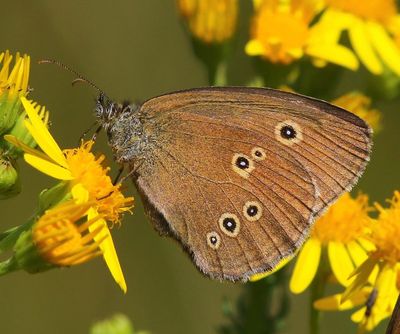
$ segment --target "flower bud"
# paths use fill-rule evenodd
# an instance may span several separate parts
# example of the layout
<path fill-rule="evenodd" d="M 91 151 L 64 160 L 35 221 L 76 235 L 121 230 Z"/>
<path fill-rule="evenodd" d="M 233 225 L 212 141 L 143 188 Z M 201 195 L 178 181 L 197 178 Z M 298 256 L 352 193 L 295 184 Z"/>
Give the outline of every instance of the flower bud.
<path fill-rule="evenodd" d="M 222 43 L 230 39 L 235 32 L 236 28 L 238 12 L 238 0 L 178 0 L 177 3 L 179 12 L 187 24 L 189 30 L 194 37 L 207 44 L 216 43 Z"/>
<path fill-rule="evenodd" d="M 25 124 L 27 117 L 26 112 L 22 112 L 18 117 L 14 125 L 10 131 L 9 130 L 9 135 L 13 136 L 28 147 L 35 148 L 37 144 L 33 137 L 27 128 Z M 23 155 L 24 152 L 22 148 L 19 146 L 14 145 L 6 141 L 7 154 L 11 156 L 15 159 Z M 47 128 L 49 117 L 49 112 L 45 110 L 45 107 L 42 107 L 33 103 L 34 107 L 38 115 L 43 122 L 43 123 Z"/>
<path fill-rule="evenodd" d="M 26 55 L 22 57 L 17 53 L 14 66 L 10 73 L 10 65 L 13 57 L 8 52 L 0 54 L 0 62 L 2 65 L 0 72 L 0 135 L 5 133 L 13 127 L 19 116 L 22 110 L 20 98 L 21 96 L 25 96 L 28 92 L 28 85 L 30 61 L 30 57 Z"/>
<path fill-rule="evenodd" d="M 20 192 L 21 186 L 19 177 L 18 172 L 11 162 L 7 159 L 3 158 L 0 158 L 0 199 L 4 199 L 12 197 L 16 195 Z"/>

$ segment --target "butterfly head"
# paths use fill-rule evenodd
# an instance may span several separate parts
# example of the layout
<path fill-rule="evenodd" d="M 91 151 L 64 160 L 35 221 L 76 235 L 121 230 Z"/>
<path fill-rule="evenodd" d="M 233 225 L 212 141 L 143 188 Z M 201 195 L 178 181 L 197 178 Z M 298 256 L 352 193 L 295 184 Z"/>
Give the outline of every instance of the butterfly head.
<path fill-rule="evenodd" d="M 128 102 L 120 103 L 114 102 L 105 95 L 101 93 L 98 98 L 95 109 L 95 113 L 98 121 L 107 134 L 109 143 L 114 152 L 116 160 L 121 163 L 129 163 L 142 153 L 146 140 L 142 122 L 139 116 L 139 106 Z"/>
<path fill-rule="evenodd" d="M 128 114 L 133 115 L 138 106 L 132 105 L 128 102 L 119 103 L 115 102 L 102 93 L 100 93 L 98 98 L 97 98 L 95 110 L 95 114 L 98 120 L 102 127 L 106 130 L 113 125 L 120 115 L 124 114 Z"/>

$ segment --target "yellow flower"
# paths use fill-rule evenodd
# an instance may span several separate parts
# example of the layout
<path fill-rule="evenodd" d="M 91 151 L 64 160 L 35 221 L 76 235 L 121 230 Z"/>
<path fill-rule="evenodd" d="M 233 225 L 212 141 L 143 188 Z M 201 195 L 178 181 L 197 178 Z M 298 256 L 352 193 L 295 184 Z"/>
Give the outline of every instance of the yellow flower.
<path fill-rule="evenodd" d="M 43 152 L 30 148 L 11 136 L 4 136 L 8 141 L 23 149 L 25 153 L 24 157 L 27 163 L 44 173 L 69 184 L 72 196 L 78 203 L 93 202 L 87 214 L 89 221 L 99 215 L 102 217 L 88 227 L 90 231 L 104 225 L 103 234 L 107 233 L 108 237 L 100 245 L 105 260 L 114 278 L 125 292 L 126 286 L 124 278 L 109 230 L 107 226 L 106 220 L 114 223 L 119 221 L 120 215 L 130 209 L 133 201 L 131 197 L 126 198 L 120 191 L 120 185 L 113 185 L 108 173 L 109 169 L 101 166 L 105 156 L 96 157 L 90 152 L 93 142 L 83 143 L 80 148 L 61 150 L 43 122 L 38 115 L 33 105 L 24 98 L 20 98 L 30 119 L 26 120 L 25 125 Z M 94 239 L 98 241 L 99 235 Z"/>
<path fill-rule="evenodd" d="M 289 64 L 301 58 L 306 55 L 312 58 L 316 66 L 322 66 L 329 62 L 354 70 L 358 69 L 358 61 L 352 51 L 343 46 L 338 44 L 339 36 L 329 25 L 320 23 L 314 24 L 312 23 L 321 10 L 321 1 L 313 0 L 292 0 L 290 1 L 278 0 L 255 1 L 256 10 L 250 34 L 251 38 L 247 44 L 245 49 L 247 54 L 251 56 L 260 56 L 274 63 Z"/>
<path fill-rule="evenodd" d="M 346 311 L 355 308 L 359 308 L 351 316 L 351 320 L 359 325 L 359 334 L 364 333 L 367 331 L 372 331 L 380 322 L 388 317 L 392 314 L 399 292 L 394 283 L 395 276 L 393 271 L 387 268 L 381 272 L 375 281 L 373 286 L 369 285 L 357 290 L 349 297 L 343 301 L 343 293 L 341 293 L 322 298 L 314 302 L 314 307 L 321 311 Z"/>
<path fill-rule="evenodd" d="M 16 121 L 21 108 L 19 97 L 27 95 L 28 91 L 28 85 L 30 65 L 30 57 L 26 55 L 21 57 L 17 52 L 14 66 L 10 72 L 11 63 L 13 58 L 7 50 L 6 52 L 0 54 L 0 63 L 2 66 L 0 72 L 0 135 L 12 128 Z"/>
<path fill-rule="evenodd" d="M 304 245 L 299 254 L 297 260 L 290 282 L 290 288 L 293 293 L 301 293 L 307 288 L 314 278 L 317 272 L 319 265 L 322 251 L 327 251 L 331 269 L 338 282 L 345 286 L 349 284 L 348 278 L 357 265 L 361 264 L 367 257 L 367 251 L 371 249 L 372 245 L 364 238 L 368 228 L 369 217 L 367 213 L 371 210 L 368 205 L 368 197 L 365 195 L 358 195 L 354 200 L 348 193 L 344 193 L 334 205 L 330 207 L 326 214 L 317 220 L 312 230 L 310 238 Z"/>
<path fill-rule="evenodd" d="M 361 61 L 371 73 L 378 75 L 383 74 L 384 64 L 397 75 L 400 75 L 400 50 L 398 47 L 391 31 L 395 21 L 399 20 L 396 4 L 394 0 L 371 0 L 367 1 L 347 0 L 326 0 L 327 8 L 321 18 L 321 22 L 330 25 L 337 30 L 338 35 L 343 31 L 348 31 L 351 45 Z"/>
<path fill-rule="evenodd" d="M 371 99 L 364 95 L 360 93 L 356 92 L 352 92 L 344 95 L 332 101 L 332 104 L 336 105 L 345 109 L 355 114 L 361 118 L 371 126 L 376 134 L 381 128 L 381 123 L 382 115 L 380 111 L 376 109 L 371 109 Z"/>
<path fill-rule="evenodd" d="M 207 44 L 214 43 L 221 43 L 231 38 L 236 30 L 236 26 L 238 13 L 238 0 L 178 0 L 177 5 L 180 13 L 187 23 L 190 31 L 196 38 Z"/>
<path fill-rule="evenodd" d="M 0 54 L 0 62 L 2 65 L 0 72 L 0 95 L 7 93 L 7 97 L 10 99 L 16 96 L 25 96 L 28 91 L 28 87 L 30 64 L 30 58 L 27 54 L 21 57 L 19 53 L 16 54 L 15 64 L 10 74 L 10 67 L 13 56 L 7 51 Z"/>
<path fill-rule="evenodd" d="M 346 311 L 355 308 L 360 308 L 352 314 L 351 319 L 354 322 L 359 324 L 359 329 L 358 333 L 363 333 L 367 331 L 372 331 L 380 322 L 388 317 L 392 314 L 394 308 L 399 294 L 399 290 L 396 285 L 396 278 L 400 268 L 386 265 L 377 265 L 378 273 L 375 279 L 367 283 L 364 281 L 365 285 L 359 287 L 349 295 L 347 292 L 337 294 L 322 298 L 314 302 L 314 307 L 321 311 Z M 369 265 L 367 277 L 371 273 L 373 266 Z"/>
<path fill-rule="evenodd" d="M 82 204 L 77 204 L 73 199 L 46 211 L 44 215 L 35 223 L 32 229 L 32 240 L 38 252 L 44 260 L 57 266 L 70 266 L 80 264 L 88 261 L 102 254 L 100 244 L 108 238 L 108 234 L 105 230 L 106 226 L 96 224 L 101 217 L 98 215 L 90 220 L 85 220 L 85 216 L 90 207 L 90 201 Z M 91 228 L 92 225 L 99 225 L 95 228 Z"/>
<path fill-rule="evenodd" d="M 397 298 L 399 294 L 400 270 L 400 245 L 398 241 L 400 237 L 400 192 L 396 191 L 392 200 L 389 208 L 384 208 L 378 204 L 375 205 L 380 215 L 377 220 L 372 221 L 369 233 L 367 237 L 368 241 L 374 244 L 374 248 L 370 253 L 368 258 L 358 266 L 352 275 L 356 277 L 343 294 L 327 297 L 320 300 L 315 303 L 315 307 L 321 310 L 342 310 L 351 308 L 362 305 L 362 308 L 355 312 L 352 316 L 353 321 L 359 323 L 360 332 L 371 331 L 384 319 L 390 316 L 395 306 Z M 375 279 L 373 273 L 374 269 L 378 272 Z"/>

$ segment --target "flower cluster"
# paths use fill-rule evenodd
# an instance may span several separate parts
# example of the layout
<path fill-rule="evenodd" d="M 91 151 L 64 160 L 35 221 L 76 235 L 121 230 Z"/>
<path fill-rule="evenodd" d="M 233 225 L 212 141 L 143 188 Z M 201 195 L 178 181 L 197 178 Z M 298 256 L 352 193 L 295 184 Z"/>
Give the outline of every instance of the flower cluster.
<path fill-rule="evenodd" d="M 40 171 L 60 181 L 54 191 L 48 190 L 42 198 L 41 204 L 45 211 L 33 222 L 32 227 L 19 238 L 15 246 L 15 256 L 10 263 L 18 263 L 12 269 L 24 269 L 30 272 L 37 272 L 57 266 L 69 266 L 86 262 L 96 256 L 102 255 L 112 275 L 123 291 L 127 289 L 124 277 L 119 262 L 107 222 L 118 223 L 121 215 L 132 208 L 133 198 L 124 196 L 120 191 L 121 185 L 114 185 L 108 175 L 109 167 L 103 167 L 104 155 L 96 156 L 91 152 L 94 141 L 83 142 L 79 148 L 61 150 L 57 143 L 51 135 L 47 127 L 48 114 L 44 109 L 29 101 L 24 97 L 19 97 L 28 117 L 24 121 L 24 126 L 41 150 L 35 149 L 22 140 L 11 134 L 5 135 L 5 139 L 11 144 L 23 152 L 25 161 Z"/>
<path fill-rule="evenodd" d="M 309 58 L 315 66 L 321 67 L 329 63 L 335 64 L 354 71 L 358 69 L 360 61 L 373 75 L 382 75 L 385 69 L 389 69 L 396 75 L 400 75 L 400 17 L 395 0 L 372 0 L 367 3 L 351 0 L 253 0 L 254 12 L 250 28 L 250 38 L 245 47 L 245 52 L 250 56 L 258 56 L 271 63 L 287 65 L 295 62 L 305 57 Z M 187 25 L 189 30 L 194 37 L 205 43 L 221 43 L 231 39 L 236 29 L 238 10 L 238 2 L 234 0 L 215 1 L 177 0 L 178 8 Z M 343 34 L 350 40 L 350 46 L 343 42 Z"/>
<path fill-rule="evenodd" d="M 400 289 L 400 250 L 398 242 L 400 235 L 400 192 L 396 191 L 389 207 L 385 208 L 378 204 L 373 207 L 368 206 L 368 199 L 366 195 L 359 195 L 355 200 L 346 194 L 334 205 L 328 210 L 327 214 L 318 220 L 313 229 L 311 237 L 304 246 L 298 257 L 291 280 L 290 287 L 293 293 L 303 292 L 320 272 L 327 269 L 320 264 L 321 255 L 325 252 L 330 264 L 330 270 L 333 280 L 325 276 L 331 282 L 338 282 L 345 288 L 345 292 L 318 299 L 314 303 L 314 307 L 324 311 L 345 310 L 360 307 L 351 317 L 353 321 L 359 324 L 360 332 L 371 331 L 384 319 L 390 316 L 393 311 Z M 370 211 L 378 211 L 378 218 L 372 218 Z"/>
<path fill-rule="evenodd" d="M 308 0 L 298 1 L 294 0 L 286 1 L 262 0 L 254 1 L 255 14 L 251 31 L 251 39 L 246 48 L 246 52 L 250 55 L 258 55 L 272 62 L 286 64 L 290 63 L 306 55 L 312 58 L 316 65 L 331 62 L 354 70 L 358 68 L 358 59 L 362 62 L 368 70 L 374 74 L 382 74 L 385 66 L 396 74 L 400 76 L 400 49 L 397 43 L 399 30 L 396 26 L 399 19 L 398 10 L 394 0 L 387 0 L 383 1 L 373 0 L 365 4 L 358 1 L 328 0 L 324 1 Z M 340 42 L 343 33 L 348 34 L 352 49 L 348 48 Z"/>
<path fill-rule="evenodd" d="M 358 67 L 358 61 L 351 50 L 339 44 L 336 32 L 333 29 L 332 25 L 321 22 L 314 25 L 315 18 L 323 10 L 319 1 L 312 0 L 304 1 L 265 1 L 255 1 L 255 13 L 250 33 L 251 37 L 250 41 L 246 44 L 246 53 L 251 56 L 260 56 L 274 63 L 289 64 L 305 56 L 309 56 L 320 64 L 328 62 L 334 63 L 345 67 L 355 71 Z"/>
<path fill-rule="evenodd" d="M 36 144 L 23 124 L 26 115 L 21 105 L 20 97 L 26 96 L 29 91 L 28 87 L 30 63 L 30 57 L 26 55 L 21 56 L 18 52 L 15 57 L 7 51 L 0 54 L 0 63 L 1 67 L 0 74 L 0 199 L 6 199 L 14 196 L 20 192 L 20 182 L 18 172 L 18 167 L 16 159 L 21 153 L 1 138 L 6 134 L 12 134 L 29 146 L 33 147 Z M 42 112 L 40 116 L 47 125 L 48 115 Z"/>

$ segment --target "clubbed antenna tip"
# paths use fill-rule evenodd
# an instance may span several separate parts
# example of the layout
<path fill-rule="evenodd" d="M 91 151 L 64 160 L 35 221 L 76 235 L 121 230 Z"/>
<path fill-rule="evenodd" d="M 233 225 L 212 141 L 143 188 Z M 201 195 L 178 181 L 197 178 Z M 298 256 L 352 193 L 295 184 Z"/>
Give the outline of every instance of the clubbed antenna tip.
<path fill-rule="evenodd" d="M 74 85 L 79 82 L 83 82 L 88 84 L 99 92 L 101 96 L 106 97 L 108 96 L 99 88 L 99 87 L 79 73 L 68 66 L 58 61 L 49 59 L 38 60 L 38 64 L 53 64 L 59 66 L 59 67 L 72 73 L 78 77 L 72 81 L 72 85 Z"/>

